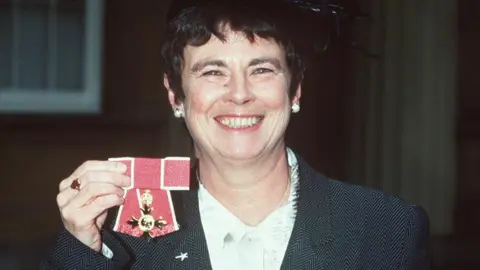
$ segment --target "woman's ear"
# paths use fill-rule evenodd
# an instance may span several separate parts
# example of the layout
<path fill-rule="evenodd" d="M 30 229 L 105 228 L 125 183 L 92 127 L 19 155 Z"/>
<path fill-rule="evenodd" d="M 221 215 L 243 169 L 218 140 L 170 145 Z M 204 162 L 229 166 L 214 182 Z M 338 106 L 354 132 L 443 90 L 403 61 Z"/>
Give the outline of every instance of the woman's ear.
<path fill-rule="evenodd" d="M 301 83 L 299 83 L 297 88 L 295 92 L 295 94 L 292 99 L 292 104 L 300 104 L 301 92 Z"/>
<path fill-rule="evenodd" d="M 171 89 L 170 84 L 168 78 L 168 77 L 165 73 L 164 76 L 163 82 L 168 94 L 169 103 L 170 103 L 173 109 L 175 109 L 177 105 L 176 102 L 176 96 L 173 90 Z"/>

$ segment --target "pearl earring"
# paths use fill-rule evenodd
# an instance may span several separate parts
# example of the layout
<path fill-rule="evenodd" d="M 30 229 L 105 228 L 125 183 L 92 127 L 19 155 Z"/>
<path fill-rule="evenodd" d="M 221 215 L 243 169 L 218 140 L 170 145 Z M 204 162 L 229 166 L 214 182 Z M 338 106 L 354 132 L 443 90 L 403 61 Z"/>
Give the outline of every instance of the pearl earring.
<path fill-rule="evenodd" d="M 183 114 L 180 109 L 176 108 L 174 110 L 174 116 L 177 118 L 182 118 L 183 116 Z"/>
<path fill-rule="evenodd" d="M 291 110 L 292 108 L 292 113 L 298 113 L 300 110 L 300 105 L 296 103 L 293 104 Z"/>

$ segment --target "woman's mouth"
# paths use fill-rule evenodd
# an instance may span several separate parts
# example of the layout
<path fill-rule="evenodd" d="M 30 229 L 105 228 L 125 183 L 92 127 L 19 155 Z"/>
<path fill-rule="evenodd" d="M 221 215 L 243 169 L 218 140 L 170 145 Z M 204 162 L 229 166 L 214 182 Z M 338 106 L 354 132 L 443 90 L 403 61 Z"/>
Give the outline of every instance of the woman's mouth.
<path fill-rule="evenodd" d="M 243 130 L 256 128 L 260 126 L 264 117 L 263 115 L 244 115 L 240 116 L 236 115 L 220 115 L 222 116 L 217 116 L 214 118 L 218 124 L 222 127 L 226 129 L 235 130 Z"/>

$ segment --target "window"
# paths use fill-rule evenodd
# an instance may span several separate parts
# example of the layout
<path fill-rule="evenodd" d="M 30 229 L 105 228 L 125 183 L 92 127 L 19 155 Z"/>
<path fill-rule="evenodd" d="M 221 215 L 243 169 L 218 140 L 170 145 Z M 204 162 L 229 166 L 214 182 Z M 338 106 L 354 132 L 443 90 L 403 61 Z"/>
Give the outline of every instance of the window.
<path fill-rule="evenodd" d="M 0 113 L 99 113 L 101 100 L 101 49 L 103 33 L 102 29 L 103 15 L 103 0 L 1 0 L 0 8 Z"/>

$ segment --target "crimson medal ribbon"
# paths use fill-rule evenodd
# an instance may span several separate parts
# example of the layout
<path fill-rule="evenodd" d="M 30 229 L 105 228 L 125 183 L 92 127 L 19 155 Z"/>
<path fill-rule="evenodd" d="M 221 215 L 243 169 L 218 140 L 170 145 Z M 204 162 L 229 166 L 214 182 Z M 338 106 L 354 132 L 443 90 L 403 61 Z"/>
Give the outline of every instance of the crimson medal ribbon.
<path fill-rule="evenodd" d="M 125 158 L 110 158 L 109 160 L 123 163 L 127 166 L 127 170 L 125 174 L 131 178 L 131 185 L 125 189 L 124 198 L 124 203 L 120 207 L 114 225 L 114 231 L 138 237 L 146 236 L 149 237 L 158 237 L 178 230 L 179 229 L 174 210 L 170 191 L 175 190 L 188 190 L 190 185 L 190 159 L 185 157 L 168 157 L 160 159 L 133 157 L 127 157 Z"/>

